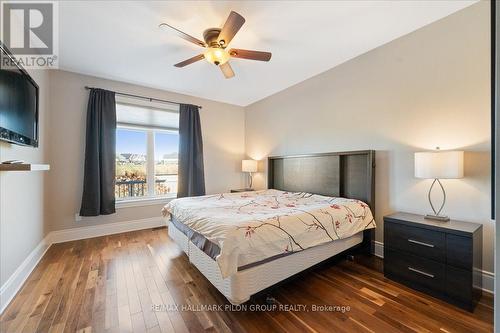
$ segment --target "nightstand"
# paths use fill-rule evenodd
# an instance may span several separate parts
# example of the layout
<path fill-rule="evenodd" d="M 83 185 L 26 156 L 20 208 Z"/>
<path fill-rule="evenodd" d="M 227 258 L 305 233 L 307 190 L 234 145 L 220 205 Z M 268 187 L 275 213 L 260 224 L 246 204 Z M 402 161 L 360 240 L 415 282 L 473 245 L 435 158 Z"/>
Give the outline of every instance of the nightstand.
<path fill-rule="evenodd" d="M 473 310 L 482 293 L 482 224 L 457 221 L 441 222 L 424 219 L 424 216 L 405 213 L 397 213 L 384 217 L 384 275 L 388 278 L 463 308 L 469 311 Z"/>
<path fill-rule="evenodd" d="M 244 188 L 242 189 L 231 189 L 230 192 L 233 193 L 245 192 L 252 191 L 256 191 L 253 189 L 248 188 Z"/>

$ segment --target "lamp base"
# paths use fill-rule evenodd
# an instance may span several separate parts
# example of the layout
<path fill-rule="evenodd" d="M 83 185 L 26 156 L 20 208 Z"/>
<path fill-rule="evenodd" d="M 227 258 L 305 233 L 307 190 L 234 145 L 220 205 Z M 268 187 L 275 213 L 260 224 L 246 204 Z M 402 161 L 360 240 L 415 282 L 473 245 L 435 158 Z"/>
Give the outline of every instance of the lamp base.
<path fill-rule="evenodd" d="M 426 219 L 439 221 L 443 222 L 447 222 L 451 220 L 450 219 L 448 216 L 435 215 L 427 214 L 424 218 Z"/>

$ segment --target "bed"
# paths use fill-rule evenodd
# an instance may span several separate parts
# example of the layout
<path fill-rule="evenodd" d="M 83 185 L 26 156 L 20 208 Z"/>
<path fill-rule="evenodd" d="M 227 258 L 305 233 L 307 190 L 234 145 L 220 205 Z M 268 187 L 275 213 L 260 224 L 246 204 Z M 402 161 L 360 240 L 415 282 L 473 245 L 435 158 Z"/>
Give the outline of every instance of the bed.
<path fill-rule="evenodd" d="M 226 193 L 200 197 L 176 199 L 165 206 L 164 211 L 167 218 L 169 236 L 177 243 L 188 256 L 191 263 L 233 304 L 240 304 L 249 300 L 251 296 L 266 289 L 338 254 L 355 250 L 369 252 L 373 251 L 374 209 L 374 151 L 353 151 L 294 156 L 269 157 L 268 162 L 268 190 L 238 193 Z"/>

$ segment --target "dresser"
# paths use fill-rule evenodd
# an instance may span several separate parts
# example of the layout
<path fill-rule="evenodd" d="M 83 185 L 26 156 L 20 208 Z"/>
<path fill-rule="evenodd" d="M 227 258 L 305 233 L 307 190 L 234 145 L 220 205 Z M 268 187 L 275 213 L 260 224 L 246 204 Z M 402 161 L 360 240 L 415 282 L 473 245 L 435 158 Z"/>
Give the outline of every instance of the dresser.
<path fill-rule="evenodd" d="M 421 215 L 405 213 L 396 213 L 384 217 L 384 275 L 388 278 L 453 304 L 467 310 L 472 311 L 481 295 L 482 279 L 481 273 L 482 267 L 482 225 L 480 224 L 452 220 L 448 222 L 443 222 L 424 219 Z"/>

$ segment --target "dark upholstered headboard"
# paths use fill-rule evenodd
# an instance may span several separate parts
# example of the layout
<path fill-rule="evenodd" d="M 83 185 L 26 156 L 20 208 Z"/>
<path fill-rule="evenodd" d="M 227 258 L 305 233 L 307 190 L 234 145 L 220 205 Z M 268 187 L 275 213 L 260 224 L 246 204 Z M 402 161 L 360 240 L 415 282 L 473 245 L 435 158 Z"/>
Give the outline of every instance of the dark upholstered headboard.
<path fill-rule="evenodd" d="M 361 200 L 368 204 L 374 215 L 375 213 L 375 151 L 370 150 L 362 151 L 338 152 L 310 154 L 306 155 L 278 156 L 268 158 L 268 188 L 272 188 L 286 191 L 305 192 L 330 196 L 342 197 Z M 365 246 L 370 246 L 370 251 L 373 252 L 373 231 L 365 232 L 364 239 Z"/>

